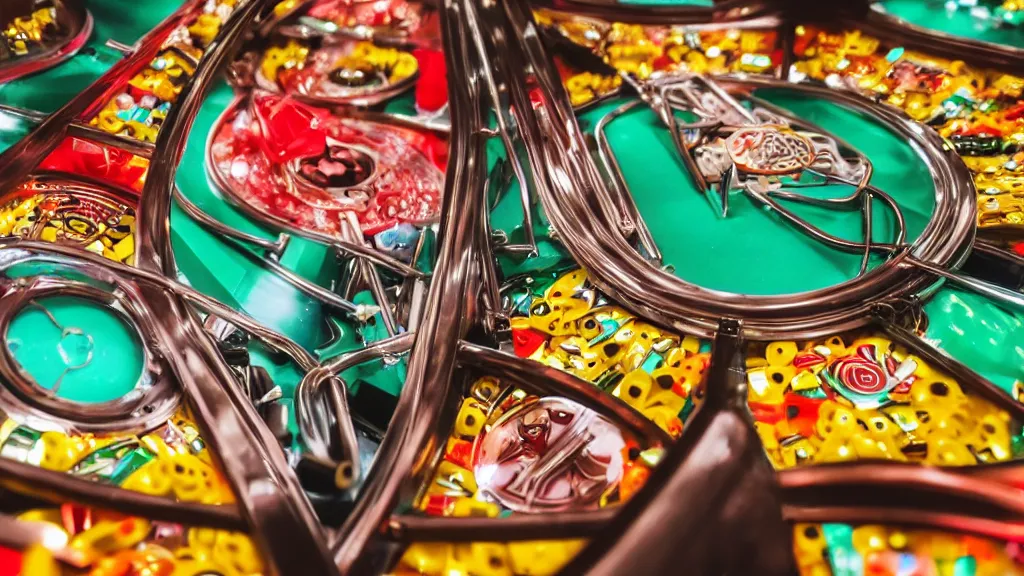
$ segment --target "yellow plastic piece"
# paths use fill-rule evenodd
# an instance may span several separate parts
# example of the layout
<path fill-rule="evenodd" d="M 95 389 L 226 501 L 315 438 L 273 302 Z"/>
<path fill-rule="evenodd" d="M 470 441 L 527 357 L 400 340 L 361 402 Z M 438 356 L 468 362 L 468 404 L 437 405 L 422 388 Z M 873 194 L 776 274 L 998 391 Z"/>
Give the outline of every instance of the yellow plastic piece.
<path fill-rule="evenodd" d="M 147 521 L 140 518 L 129 517 L 121 520 L 103 520 L 95 523 L 88 529 L 72 537 L 69 547 L 83 553 L 86 557 L 94 560 L 121 550 L 129 548 L 138 544 L 148 535 L 151 529 L 151 524 Z"/>
<path fill-rule="evenodd" d="M 477 400 L 473 398 L 467 398 L 463 400 L 458 413 L 455 425 L 455 433 L 460 436 L 469 437 L 474 437 L 478 435 L 486 422 L 487 416 L 484 406 Z"/>
<path fill-rule="evenodd" d="M 37 544 L 33 544 L 26 549 L 22 557 L 22 574 L 34 576 L 62 576 L 62 571 L 58 562 L 50 551 L 41 545 Z"/>
<path fill-rule="evenodd" d="M 509 542 L 508 547 L 508 556 L 513 572 L 518 576 L 552 576 L 560 571 L 582 549 L 586 542 L 582 540 L 554 540 L 550 541 L 539 541 Z"/>

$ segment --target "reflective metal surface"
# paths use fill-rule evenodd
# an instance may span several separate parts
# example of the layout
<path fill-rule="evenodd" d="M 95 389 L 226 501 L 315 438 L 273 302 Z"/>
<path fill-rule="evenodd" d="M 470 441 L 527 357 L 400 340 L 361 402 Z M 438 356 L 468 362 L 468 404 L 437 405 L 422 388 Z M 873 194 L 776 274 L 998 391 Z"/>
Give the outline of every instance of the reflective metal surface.
<path fill-rule="evenodd" d="M 983 182 L 1014 175 L 1015 147 L 998 168 L 973 159 L 987 141 L 944 138 L 900 98 L 940 75 L 887 58 L 892 95 L 856 93 L 870 54 L 853 36 L 842 36 L 845 63 L 808 55 L 801 3 L 605 1 L 189 0 L 137 43 L 108 42 L 119 57 L 99 80 L 51 115 L 3 102 L 8 81 L 45 65 L 59 70 L 97 27 L 112 25 L 71 2 L 52 5 L 70 15 L 67 42 L 0 61 L 0 107 L 31 131 L 0 154 L 0 486 L 0 549 L 17 554 L 17 574 L 174 574 L 847 574 L 1023 573 L 1024 375 L 1018 363 L 1024 326 L 1024 253 L 1002 235 L 976 239 Z M 650 202 L 649 186 L 663 199 L 692 192 L 715 223 L 755 210 L 782 235 L 855 260 L 846 279 L 807 291 L 730 292 L 686 279 L 655 220 L 689 228 L 699 216 Z M 964 52 L 1013 72 L 1012 50 L 927 32 L 854 5 L 819 9 L 824 19 L 861 29 L 899 31 L 913 48 Z M 878 151 L 848 136 L 855 117 L 909 148 L 919 205 L 877 181 Z M 139 376 L 126 391 L 91 402 L 69 396 L 70 382 L 88 369 L 105 370 L 90 385 L 102 388 L 131 353 L 141 358 Z M 125 329 L 134 348 L 113 356 L 98 344 L 103 327 L 75 307 L 97 307 Z M 34 358 L 19 349 L 28 313 L 56 335 L 55 352 Z M 630 149 L 638 141 L 663 146 L 680 178 L 658 181 L 655 151 Z M 774 89 L 821 107 L 802 115 L 764 96 Z M 688 248 L 698 261 L 712 244 L 739 239 L 709 235 Z M 23 19 L 12 34 L 23 41 L 31 27 Z M 860 236 L 836 224 L 845 214 Z M 1001 99 L 1018 85 L 1002 79 Z"/>

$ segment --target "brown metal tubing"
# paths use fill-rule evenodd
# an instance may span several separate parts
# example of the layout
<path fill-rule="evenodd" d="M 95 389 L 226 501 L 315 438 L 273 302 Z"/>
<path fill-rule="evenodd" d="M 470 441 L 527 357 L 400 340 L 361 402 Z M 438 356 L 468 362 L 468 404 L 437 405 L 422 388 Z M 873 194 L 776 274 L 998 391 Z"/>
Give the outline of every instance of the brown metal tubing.
<path fill-rule="evenodd" d="M 531 360 L 527 360 L 493 349 L 462 341 L 459 345 L 458 363 L 511 381 L 528 390 L 561 396 L 579 403 L 612 420 L 625 426 L 649 444 L 667 447 L 674 442 L 671 436 L 654 423 L 621 400 L 600 389 L 596 386 L 569 373 Z"/>
<path fill-rule="evenodd" d="M 960 533 L 969 533 L 1005 541 L 1024 541 L 1024 522 L 1009 522 L 938 512 L 915 510 L 907 510 L 889 507 L 853 507 L 837 506 L 805 507 L 786 505 L 783 509 L 783 515 L 789 522 L 811 523 L 842 522 L 852 524 L 890 524 L 916 526 L 927 529 L 936 529 Z"/>
<path fill-rule="evenodd" d="M 186 146 L 193 122 L 216 77 L 230 61 L 249 28 L 263 9 L 273 4 L 272 0 L 249 0 L 239 6 L 223 26 L 216 40 L 205 52 L 188 84 L 182 89 L 177 101 L 165 119 L 154 146 L 154 159 L 151 163 L 139 204 L 135 252 L 136 267 L 161 271 L 170 277 L 176 273 L 170 242 L 170 211 L 175 173 Z"/>
<path fill-rule="evenodd" d="M 70 15 L 69 33 L 62 43 L 48 48 L 41 52 L 14 58 L 0 64 L 0 84 L 5 84 L 24 76 L 42 71 L 63 62 L 76 54 L 87 42 L 94 28 L 94 22 L 83 1 L 62 3 Z M 28 17 L 29 13 L 18 14 L 18 8 L 13 1 L 8 1 L 3 8 L 11 10 L 0 19 L 6 26 L 15 16 Z M 33 6 L 33 2 L 23 3 L 22 6 Z"/>
<path fill-rule="evenodd" d="M 716 2 L 710 7 L 689 5 L 685 3 L 678 5 L 634 5 L 582 0 L 542 0 L 533 3 L 538 7 L 546 7 L 564 13 L 570 13 L 591 18 L 598 18 L 611 22 L 626 22 L 632 24 L 665 25 L 703 24 L 713 21 L 729 20 L 735 17 L 747 18 L 762 14 L 766 10 L 761 2 L 751 2 L 747 0 L 725 0 Z"/>
<path fill-rule="evenodd" d="M 1011 266 L 1024 267 L 1024 257 L 1008 250 L 1002 248 L 988 241 L 978 238 L 975 242 L 973 248 L 974 251 L 997 259 Z"/>
<path fill-rule="evenodd" d="M 391 355 L 408 352 L 414 342 L 415 333 L 406 332 L 372 343 L 361 349 L 336 356 L 307 372 L 294 390 L 294 407 L 296 421 L 310 453 L 317 458 L 342 466 L 347 461 L 350 467 L 352 481 L 358 480 L 362 474 L 361 465 L 358 456 L 358 445 L 352 418 L 347 401 L 347 383 L 340 377 L 340 373 L 361 363 Z M 321 387 L 325 382 L 328 389 L 326 395 L 326 407 L 333 412 L 336 433 L 345 455 L 340 463 L 331 457 L 329 444 L 318 426 L 317 411 L 311 406 L 316 400 Z M 326 429 L 330 424 L 323 424 Z"/>
<path fill-rule="evenodd" d="M 304 372 L 314 369 L 318 363 L 311 354 L 290 338 L 260 324 L 249 316 L 191 288 L 157 275 L 145 278 L 157 284 L 161 284 L 198 308 L 208 313 L 219 317 L 255 336 L 267 346 L 286 355 Z M 162 283 L 157 279 L 166 279 Z M 143 273 L 139 277 L 146 277 Z"/>
<path fill-rule="evenodd" d="M 614 230 L 614 223 L 594 201 L 593 189 L 606 186 L 588 154 L 575 152 L 585 149 L 585 139 L 569 106 L 567 96 L 528 12 L 516 3 L 505 3 L 511 19 L 544 98 L 544 115 L 528 107 L 519 106 L 517 122 L 525 130 L 537 125 L 547 132 L 544 146 L 548 162 L 561 163 L 564 177 L 551 181 L 553 188 L 537 186 L 546 212 L 570 252 L 590 273 L 591 279 L 614 298 L 658 324 L 704 335 L 710 334 L 716 317 L 729 316 L 745 318 L 745 327 L 753 337 L 783 336 L 805 338 L 862 325 L 872 299 L 916 292 L 935 282 L 918 271 L 902 270 L 891 260 L 856 281 L 813 292 L 779 297 L 754 297 L 700 288 L 664 272 L 643 259 Z M 800 88 L 875 113 L 907 137 L 915 139 L 929 154 L 929 167 L 937 183 L 937 203 L 946 221 L 933 218 L 914 247 L 914 252 L 944 265 L 958 265 L 972 236 L 976 210 L 970 175 L 948 147 L 934 134 L 922 131 L 906 117 L 886 108 L 871 108 L 870 101 L 847 93 L 809 87 Z M 752 78 L 730 83 L 752 87 L 781 84 L 778 80 Z M 949 242 L 950 234 L 963 242 Z"/>
<path fill-rule="evenodd" d="M 1004 510 L 1011 516 L 1024 518 L 1024 491 L 1004 484 L 980 479 L 960 473 L 956 468 L 936 468 L 918 465 L 892 462 L 857 462 L 846 464 L 832 464 L 782 470 L 777 473 L 777 479 L 782 490 L 821 491 L 828 499 L 827 493 L 853 485 L 876 488 L 882 491 L 888 486 L 896 486 L 938 494 L 957 495 Z"/>
<path fill-rule="evenodd" d="M 1018 461 L 1009 461 L 1007 462 L 997 463 L 980 466 L 973 466 L 962 469 L 961 473 L 981 478 L 987 480 L 1011 485 L 1024 490 L 1024 466 Z"/>
<path fill-rule="evenodd" d="M 618 507 L 587 511 L 558 512 L 531 514 L 514 514 L 508 517 L 446 517 L 411 515 L 393 516 L 388 525 L 387 534 L 389 538 L 404 543 L 427 542 L 498 542 L 587 538 L 601 532 L 614 517 Z"/>
<path fill-rule="evenodd" d="M 69 245 L 54 244 L 41 241 L 23 240 L 8 237 L 0 239 L 0 246 L 11 247 L 15 246 L 44 254 L 54 254 L 79 260 L 109 269 L 114 273 L 133 278 L 139 281 L 174 293 L 183 298 L 201 310 L 219 317 L 259 338 L 268 347 L 289 356 L 304 373 L 315 368 L 318 364 L 315 358 L 307 351 L 288 337 L 262 325 L 250 317 L 212 298 L 161 274 L 128 266 Z"/>
<path fill-rule="evenodd" d="M 415 332 L 404 332 L 394 336 L 374 342 L 358 350 L 336 356 L 325 361 L 322 367 L 334 374 L 338 374 L 358 364 L 386 356 L 405 353 L 410 349 L 415 340 Z"/>
<path fill-rule="evenodd" d="M 775 76 L 784 81 L 789 81 L 791 67 L 794 60 L 793 48 L 795 44 L 796 26 L 791 22 L 787 20 L 783 20 L 778 26 L 782 29 L 780 42 L 783 55 L 780 67 Z"/>
<path fill-rule="evenodd" d="M 193 413 L 235 493 L 272 572 L 279 573 L 301 564 L 308 575 L 331 575 L 335 570 L 328 556 L 322 530 L 277 441 L 262 422 L 251 401 L 246 397 L 209 336 L 204 332 L 193 309 L 176 293 L 147 286 L 141 289 L 145 300 L 151 305 L 155 328 L 163 333 L 168 361 L 172 364 L 193 409 Z M 135 264 L 141 269 L 173 277 L 176 271 L 170 244 L 169 221 L 174 176 L 195 117 L 210 86 L 260 12 L 272 4 L 272 0 L 250 0 L 235 11 L 221 29 L 218 39 L 210 46 L 166 119 L 156 142 L 154 156 L 140 202 Z"/>
<path fill-rule="evenodd" d="M 953 60 L 963 60 L 973 65 L 985 68 L 996 68 L 1015 75 L 1024 74 L 1024 49 L 971 39 L 924 28 L 896 17 L 870 9 L 863 20 L 854 24 L 865 33 L 911 49 L 917 49 Z"/>
<path fill-rule="evenodd" d="M 73 247 L 26 241 L 16 241 L 2 250 L 17 259 L 19 250 L 42 255 L 59 254 L 58 262 L 82 267 L 98 280 L 115 284 L 131 301 L 140 300 L 149 305 L 142 308 L 145 324 L 151 328 L 192 407 L 192 412 L 212 453 L 233 489 L 244 517 L 249 521 L 250 531 L 267 555 L 269 573 L 280 574 L 280 567 L 301 564 L 308 574 L 331 575 L 335 569 L 327 557 L 319 525 L 275 438 L 262 423 L 251 402 L 238 384 L 209 337 L 194 317 L 194 313 L 173 289 L 166 289 L 157 281 L 133 283 L 122 279 L 116 270 L 119 265 Z M 134 271 L 142 278 L 148 279 L 142 271 Z M 155 277 L 171 283 L 160 275 L 150 272 Z"/>
<path fill-rule="evenodd" d="M 333 576 L 334 568 L 328 557 L 322 530 L 276 439 L 265 426 L 252 403 L 238 384 L 208 334 L 204 332 L 192 309 L 174 293 L 159 288 L 143 287 L 143 296 L 153 309 L 153 321 L 167 345 L 166 355 L 179 377 L 180 384 L 192 408 L 192 412 L 226 478 L 233 487 L 243 513 L 252 525 L 251 533 L 258 543 L 272 574 L 286 574 L 294 566 L 303 566 L 303 574 L 311 576 Z"/>
<path fill-rule="evenodd" d="M 102 144 L 122 149 L 137 156 L 148 159 L 152 157 L 154 147 L 153 143 L 143 142 L 127 137 L 114 134 L 101 130 L 90 125 L 75 122 L 68 126 L 67 136 L 89 139 Z"/>
<path fill-rule="evenodd" d="M 248 532 L 248 525 L 234 504 L 217 506 L 188 502 L 180 502 L 173 499 L 150 495 L 92 481 L 65 473 L 45 469 L 5 458 L 0 458 L 0 484 L 3 488 L 23 495 L 40 498 L 59 504 L 70 501 L 86 506 L 105 509 L 143 517 L 152 520 L 242 532 Z"/>
<path fill-rule="evenodd" d="M 322 233 L 294 226 L 285 219 L 262 212 L 246 202 L 240 200 L 234 195 L 216 165 L 212 157 L 212 147 L 208 143 L 206 149 L 206 161 L 207 173 L 221 192 L 231 204 L 245 215 L 259 223 L 269 225 L 295 236 L 304 238 L 333 247 L 340 252 L 350 256 L 363 258 L 405 277 L 424 278 L 430 275 L 380 251 L 359 243 L 355 243 Z M 247 98 L 240 94 L 225 110 L 216 121 L 210 134 L 215 133 L 224 122 L 227 114 L 240 106 Z"/>
<path fill-rule="evenodd" d="M 687 421 L 682 437 L 671 447 L 640 491 L 624 504 L 613 520 L 560 573 L 568 575 L 668 574 L 678 572 L 678 558 L 687 557 L 687 572 L 695 574 L 728 574 L 791 575 L 793 561 L 788 526 L 782 521 L 780 496 L 758 438 L 747 417 L 730 404 L 736 400 L 729 395 L 745 352 L 734 323 L 725 323 L 713 345 L 706 401 Z M 737 546 L 743 549 L 743 554 L 736 554 Z"/>
<path fill-rule="evenodd" d="M 257 246 L 279 257 L 287 245 L 289 237 L 285 234 L 279 234 L 277 240 L 271 240 L 235 229 L 222 223 L 205 212 L 182 193 L 178 187 L 174 186 L 173 190 L 174 198 L 185 213 L 202 226 L 214 233 L 229 238 Z"/>
<path fill-rule="evenodd" d="M 0 103 L 0 114 L 5 114 L 14 116 L 26 122 L 37 124 L 45 120 L 48 114 L 34 110 L 9 105 Z"/>
<path fill-rule="evenodd" d="M 448 69 L 448 87 L 452 113 L 452 132 L 440 237 L 441 247 L 436 271 L 408 366 L 408 374 L 387 434 L 378 451 L 374 465 L 367 476 L 360 499 L 348 520 L 338 532 L 333 549 L 338 569 L 344 574 L 369 573 L 367 556 L 363 554 L 371 540 L 386 522 L 398 499 L 404 497 L 411 500 L 429 469 L 434 456 L 443 446 L 438 423 L 447 404 L 451 404 L 451 382 L 455 366 L 457 342 L 477 311 L 473 296 L 476 292 L 470 283 L 474 260 L 478 254 L 476 225 L 482 213 L 486 165 L 484 124 L 480 79 L 470 66 L 470 53 L 462 21 L 463 9 L 457 0 L 446 0 L 441 11 L 441 29 Z"/>
<path fill-rule="evenodd" d="M 51 295 L 80 297 L 114 309 L 123 321 L 139 334 L 143 347 L 143 370 L 134 388 L 138 393 L 103 403 L 83 405 L 42 393 L 34 379 L 27 375 L 8 350 L 0 351 L 0 401 L 7 418 L 14 421 L 48 420 L 60 429 L 99 434 L 118 432 L 122 434 L 141 433 L 165 424 L 181 403 L 177 385 L 172 382 L 159 354 L 152 351 L 159 348 L 158 340 L 148 326 L 145 309 L 138 300 L 131 298 L 127 290 L 119 290 L 116 285 L 107 290 L 89 282 L 37 275 L 30 277 L 23 277 L 8 286 L 0 298 L 0 334 L 6 334 L 14 316 L 28 304 Z"/>

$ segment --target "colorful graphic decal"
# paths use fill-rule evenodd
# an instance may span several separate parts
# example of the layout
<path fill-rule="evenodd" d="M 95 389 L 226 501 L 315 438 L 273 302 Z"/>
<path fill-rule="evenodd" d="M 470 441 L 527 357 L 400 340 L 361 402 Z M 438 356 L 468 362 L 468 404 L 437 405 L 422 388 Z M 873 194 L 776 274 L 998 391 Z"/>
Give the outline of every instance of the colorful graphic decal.
<path fill-rule="evenodd" d="M 111 98 L 96 115 L 89 119 L 90 124 L 108 133 L 126 137 L 143 142 L 154 143 L 162 124 L 181 91 L 191 78 L 206 48 L 212 43 L 220 29 L 237 6 L 238 0 L 218 0 L 205 3 L 201 13 L 188 25 L 183 25 L 173 30 L 163 44 L 159 53 L 146 68 L 137 73 L 117 95 Z"/>
<path fill-rule="evenodd" d="M 528 541 L 501 543 L 417 543 L 409 546 L 391 576 L 407 576 L 419 574 L 427 576 L 555 576 L 587 543 L 581 540 L 552 540 L 548 541 Z"/>
<path fill-rule="evenodd" d="M 443 155 L 427 156 L 445 143 L 435 136 L 389 125 L 337 117 L 289 98 L 265 93 L 253 96 L 250 104 L 231 109 L 213 135 L 211 147 L 212 167 L 225 190 L 233 199 L 261 213 L 294 227 L 341 238 L 345 223 L 352 222 L 368 236 L 404 223 L 424 225 L 434 222 L 439 214 L 444 175 L 437 164 L 445 162 Z"/>
<path fill-rule="evenodd" d="M 1014 460 L 1024 451 L 1021 422 L 1013 421 L 1008 413 L 962 387 L 958 382 L 887 339 L 874 335 L 832 337 L 822 342 L 775 342 L 755 347 L 748 359 L 748 398 L 755 425 L 773 465 L 778 469 L 811 464 L 868 459 L 905 461 L 944 466 L 965 466 Z"/>
<path fill-rule="evenodd" d="M 135 209 L 113 198 L 81 191 L 61 191 L 34 193 L 35 189 L 31 181 L 9 197 L 0 207 L 0 236 L 9 236 L 77 246 L 116 261 L 132 265 L 134 257 Z"/>
<path fill-rule="evenodd" d="M 533 514 L 548 511 L 585 510 L 612 505 L 627 499 L 644 483 L 651 467 L 661 458 L 662 449 L 643 447 L 607 419 L 571 400 L 553 396 L 537 396 L 488 376 L 475 382 L 463 400 L 442 461 L 418 506 L 426 514 L 441 516 L 503 516 L 513 513 Z"/>
<path fill-rule="evenodd" d="M 61 550 L 60 563 L 50 551 L 38 544 L 28 548 L 20 557 L 21 573 L 37 576 L 60 576 L 64 574 L 88 574 L 92 576 L 196 576 L 217 574 L 223 576 L 250 576 L 264 573 L 264 564 L 254 543 L 245 535 L 220 530 L 171 524 L 65 503 L 61 507 L 27 510 L 17 516 L 18 520 L 46 529 L 47 545 Z"/>

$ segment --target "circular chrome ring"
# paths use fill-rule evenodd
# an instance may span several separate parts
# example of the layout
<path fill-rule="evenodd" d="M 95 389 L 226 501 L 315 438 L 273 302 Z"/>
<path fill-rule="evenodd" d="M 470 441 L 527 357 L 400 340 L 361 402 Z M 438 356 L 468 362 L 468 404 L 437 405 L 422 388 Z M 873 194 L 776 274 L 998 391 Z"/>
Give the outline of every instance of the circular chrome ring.
<path fill-rule="evenodd" d="M 52 429 L 55 422 L 67 431 L 74 430 L 86 432 L 127 431 L 142 431 L 151 429 L 167 421 L 180 405 L 179 392 L 169 379 L 167 367 L 158 352 L 157 336 L 147 321 L 148 313 L 126 288 L 92 276 L 87 269 L 74 267 L 58 258 L 21 253 L 17 256 L 8 258 L 0 264 L 4 289 L 0 303 L 0 332 L 5 342 L 12 321 L 19 312 L 36 300 L 57 295 L 79 297 L 96 303 L 113 312 L 139 335 L 143 349 L 143 365 L 140 378 L 131 392 L 118 399 L 94 404 L 84 404 L 51 396 L 21 367 L 6 345 L 0 355 L 0 399 L 5 413 L 24 424 Z M 63 268 L 66 275 L 83 279 L 63 278 L 51 271 L 27 276 L 9 276 L 11 267 L 36 261 L 49 267 Z"/>
<path fill-rule="evenodd" d="M 712 22 L 729 22 L 743 18 L 757 17 L 769 11 L 765 2 L 745 0 L 715 0 L 710 7 L 685 2 L 678 5 L 652 2 L 621 3 L 616 0 L 568 0 L 564 3 L 544 0 L 536 3 L 538 8 L 548 8 L 563 13 L 570 11 L 573 15 L 589 18 L 594 18 L 612 22 L 626 22 L 630 24 L 657 25 L 672 25 L 705 24 Z"/>
<path fill-rule="evenodd" d="M 880 105 L 857 95 L 816 86 L 796 85 L 772 79 L 722 78 L 718 82 L 734 92 L 767 86 L 803 92 L 856 109 L 881 121 L 904 138 L 913 142 L 922 154 L 935 183 L 935 213 L 914 244 L 861 277 L 820 290 L 780 296 L 754 296 L 704 289 L 657 268 L 628 245 L 603 210 L 593 208 L 592 198 L 584 194 L 553 195 L 544 199 L 562 240 L 599 287 L 619 301 L 661 324 L 704 335 L 712 335 L 721 317 L 742 319 L 747 333 L 762 338 L 805 339 L 858 327 L 870 322 L 870 311 L 877 302 L 925 294 L 937 285 L 933 276 L 909 265 L 909 257 L 943 267 L 957 267 L 966 256 L 974 240 L 976 210 L 974 184 L 966 167 L 956 154 L 935 132 L 920 126 L 895 109 Z M 593 219 L 603 223 L 594 227 Z"/>
<path fill-rule="evenodd" d="M 389 84 L 378 89 L 370 89 L 355 91 L 351 95 L 329 97 L 321 95 L 310 94 L 301 90 L 288 94 L 300 101 L 317 106 L 326 107 L 341 105 L 348 105 L 366 107 L 377 105 L 405 92 L 413 87 L 418 76 L 418 72 L 393 84 Z M 264 77 L 261 71 L 257 70 L 254 74 L 255 83 L 261 89 L 271 92 L 281 94 L 282 90 L 277 84 Z"/>
<path fill-rule="evenodd" d="M 103 247 L 103 256 L 123 262 L 132 260 L 134 250 L 131 237 L 134 232 L 135 207 L 138 201 L 138 195 L 131 190 L 85 176 L 48 170 L 36 172 L 21 185 L 0 197 L 0 208 L 7 210 L 17 203 L 32 202 L 36 220 L 16 217 L 19 227 L 10 227 L 5 233 L 25 239 L 38 239 L 49 225 L 59 222 L 58 241 L 88 250 L 100 243 Z M 72 229 L 66 218 L 70 212 L 80 224 L 84 224 L 84 228 Z M 114 244 L 128 250 L 119 252 Z M 125 225 L 125 217 L 131 218 Z"/>
<path fill-rule="evenodd" d="M 30 179 L 16 189 L 23 194 L 34 193 L 39 194 L 62 193 L 61 192 L 100 198 L 106 202 L 115 201 L 122 204 L 135 204 L 138 200 L 138 193 L 118 185 L 96 179 L 86 175 L 74 174 L 53 170 L 39 170 L 32 173 Z M 0 202 L 7 200 L 12 195 L 8 193 L 0 197 Z"/>
<path fill-rule="evenodd" d="M 367 107 L 376 105 L 391 99 L 405 92 L 414 86 L 419 75 L 418 71 L 394 83 L 389 83 L 378 88 L 352 89 L 350 94 L 331 96 L 315 94 L 310 94 L 300 89 L 293 94 L 298 100 L 320 106 L 350 105 Z"/>
<path fill-rule="evenodd" d="M 75 1 L 65 1 L 57 4 L 57 10 L 64 10 L 70 21 L 72 27 L 67 36 L 63 38 L 61 43 L 50 47 L 38 53 L 20 57 L 15 56 L 8 62 L 0 64 L 0 85 L 26 75 L 50 68 L 74 56 L 87 42 L 93 31 L 94 23 L 91 13 L 84 7 L 84 3 Z"/>

